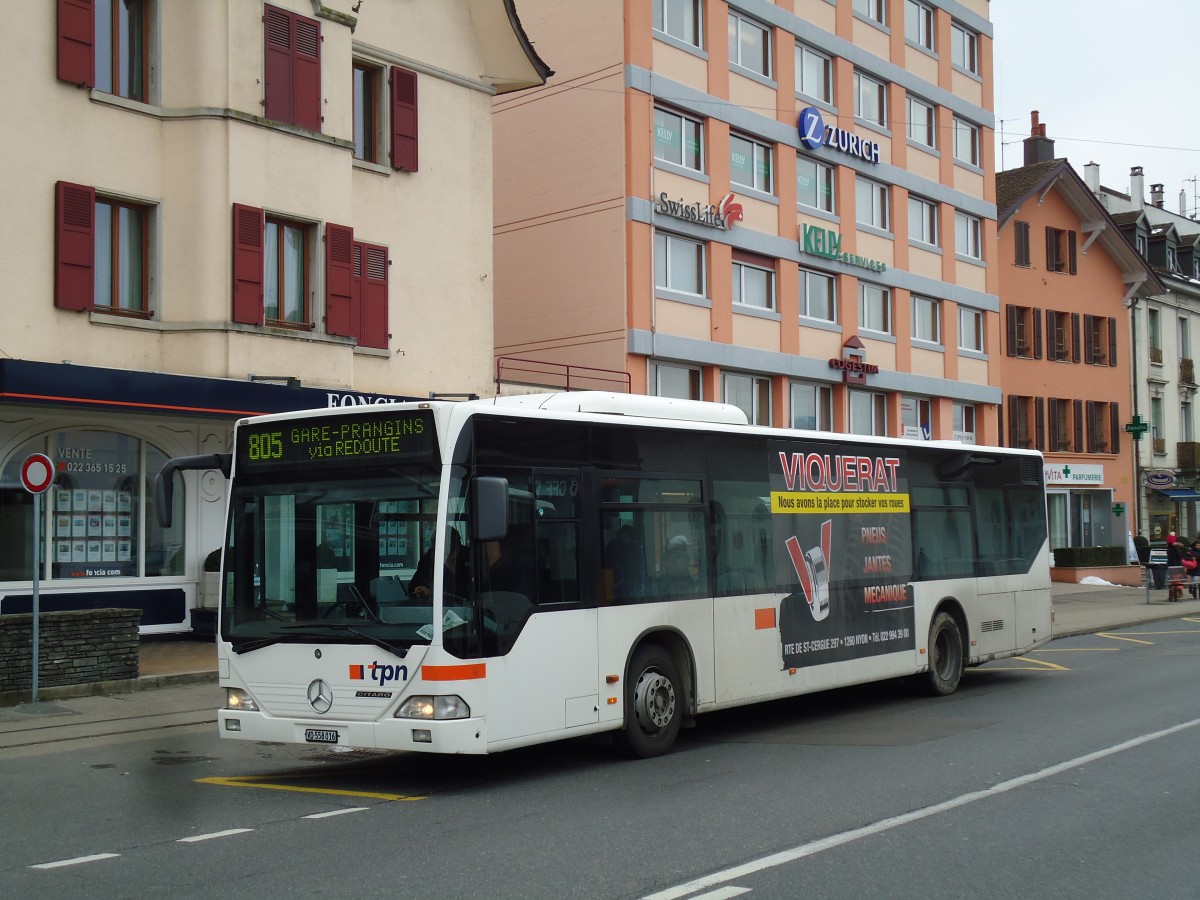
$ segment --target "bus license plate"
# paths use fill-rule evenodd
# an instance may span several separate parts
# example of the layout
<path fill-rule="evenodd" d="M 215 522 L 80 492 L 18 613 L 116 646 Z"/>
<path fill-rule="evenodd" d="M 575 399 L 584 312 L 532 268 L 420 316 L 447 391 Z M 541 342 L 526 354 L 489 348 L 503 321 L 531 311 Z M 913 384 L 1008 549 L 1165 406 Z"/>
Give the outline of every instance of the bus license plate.
<path fill-rule="evenodd" d="M 312 729 L 305 729 L 305 740 L 308 742 L 325 743 L 334 744 L 338 743 L 339 735 L 336 730 Z"/>

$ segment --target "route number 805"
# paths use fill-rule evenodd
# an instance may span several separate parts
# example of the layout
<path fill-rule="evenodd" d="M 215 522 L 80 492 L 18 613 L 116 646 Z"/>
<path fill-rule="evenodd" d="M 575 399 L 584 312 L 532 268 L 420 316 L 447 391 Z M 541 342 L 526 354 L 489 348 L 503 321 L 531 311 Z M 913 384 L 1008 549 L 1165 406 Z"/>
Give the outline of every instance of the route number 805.
<path fill-rule="evenodd" d="M 262 460 L 281 459 L 283 454 L 282 432 L 269 432 L 249 435 L 247 442 L 249 460 Z"/>

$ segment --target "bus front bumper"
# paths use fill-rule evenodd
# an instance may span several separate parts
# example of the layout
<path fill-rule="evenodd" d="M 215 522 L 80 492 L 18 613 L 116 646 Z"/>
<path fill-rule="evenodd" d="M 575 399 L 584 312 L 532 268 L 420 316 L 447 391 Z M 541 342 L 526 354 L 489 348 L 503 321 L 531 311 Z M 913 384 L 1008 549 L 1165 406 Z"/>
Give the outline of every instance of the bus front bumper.
<path fill-rule="evenodd" d="M 455 754 L 482 754 L 487 752 L 483 720 L 475 718 L 444 720 L 430 720 L 399 718 L 363 722 L 305 719 L 301 720 L 277 718 L 260 712 L 222 708 L 217 711 L 219 735 L 226 739 L 306 745 L 312 747 L 343 747 Z"/>

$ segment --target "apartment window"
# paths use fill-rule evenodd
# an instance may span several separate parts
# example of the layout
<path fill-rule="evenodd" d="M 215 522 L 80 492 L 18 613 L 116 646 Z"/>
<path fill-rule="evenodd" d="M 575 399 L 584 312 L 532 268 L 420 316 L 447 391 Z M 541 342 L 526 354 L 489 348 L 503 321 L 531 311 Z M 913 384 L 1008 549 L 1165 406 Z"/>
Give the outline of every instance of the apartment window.
<path fill-rule="evenodd" d="M 1028 396 L 1008 395 L 1008 420 L 1009 446 L 1019 448 L 1031 449 L 1035 447 L 1039 424 L 1034 413 L 1034 398 Z"/>
<path fill-rule="evenodd" d="M 381 71 L 377 68 L 356 61 L 353 66 L 354 158 L 369 162 L 379 162 L 379 123 Z"/>
<path fill-rule="evenodd" d="M 976 407 L 972 404 L 966 404 L 955 401 L 953 405 L 953 439 L 966 443 L 972 444 L 976 443 Z"/>
<path fill-rule="evenodd" d="M 954 116 L 954 156 L 956 160 L 974 166 L 980 166 L 980 127 L 956 116 Z"/>
<path fill-rule="evenodd" d="M 1148 239 L 1144 234 L 1138 233 L 1136 236 L 1136 248 L 1139 254 L 1145 257 L 1148 252 Z"/>
<path fill-rule="evenodd" d="M 909 199 L 909 240 L 934 246 L 938 246 L 938 225 L 937 204 L 933 202 L 910 194 Z"/>
<path fill-rule="evenodd" d="M 723 402 L 736 406 L 745 412 L 750 423 L 756 425 L 771 425 L 771 386 L 769 378 L 735 373 L 725 373 L 723 377 Z"/>
<path fill-rule="evenodd" d="M 1162 364 L 1162 339 L 1160 315 L 1158 308 L 1149 307 L 1147 311 L 1147 327 L 1150 362 Z"/>
<path fill-rule="evenodd" d="M 941 302 L 935 299 L 912 295 L 911 303 L 912 339 L 937 344 L 941 344 Z"/>
<path fill-rule="evenodd" d="M 94 307 L 126 313 L 145 313 L 147 309 L 146 287 L 148 280 L 147 266 L 148 210 L 145 206 L 97 197 L 95 203 L 95 282 Z"/>
<path fill-rule="evenodd" d="M 882 25 L 886 25 L 886 0 L 853 0 L 853 11 L 859 15 L 878 23 Z"/>
<path fill-rule="evenodd" d="M 1150 433 L 1153 440 L 1161 440 L 1165 438 L 1163 427 L 1163 423 L 1165 418 L 1164 407 L 1164 400 L 1160 397 L 1153 397 L 1151 400 Z"/>
<path fill-rule="evenodd" d="M 394 169 L 409 172 L 417 172 L 419 160 L 418 127 L 418 80 L 415 72 L 393 66 L 390 71 L 389 82 L 391 98 L 391 164 Z"/>
<path fill-rule="evenodd" d="M 656 396 L 680 399 L 701 400 L 701 374 L 698 368 L 656 363 L 653 367 L 653 383 Z"/>
<path fill-rule="evenodd" d="M 886 396 L 882 393 L 851 389 L 849 393 L 849 432 L 853 434 L 886 436 L 888 432 L 887 419 Z"/>
<path fill-rule="evenodd" d="M 797 199 L 799 204 L 831 213 L 835 212 L 834 168 L 805 156 L 797 156 Z"/>
<path fill-rule="evenodd" d="M 703 147 L 702 142 L 703 128 L 700 121 L 663 108 L 655 108 L 655 158 L 699 172 L 703 171 Z"/>
<path fill-rule="evenodd" d="M 982 311 L 966 307 L 959 307 L 958 314 L 958 349 L 982 353 L 985 346 L 984 323 L 984 315 Z"/>
<path fill-rule="evenodd" d="M 835 323 L 837 318 L 836 278 L 829 274 L 800 268 L 800 308 L 802 317 Z"/>
<path fill-rule="evenodd" d="M 796 92 L 829 103 L 833 101 L 833 66 L 830 57 L 803 44 L 797 44 L 795 48 Z"/>
<path fill-rule="evenodd" d="M 1179 358 L 1182 360 L 1191 359 L 1190 346 L 1190 323 L 1188 318 L 1184 316 L 1180 316 L 1178 320 L 1178 344 Z"/>
<path fill-rule="evenodd" d="M 1181 399 L 1180 404 L 1180 438 L 1183 443 L 1191 443 L 1195 442 L 1195 434 L 1193 422 L 1192 408 L 1192 404 L 1189 400 Z M 1112 452 L 1116 452 L 1115 444 Z"/>
<path fill-rule="evenodd" d="M 748 70 L 768 78 L 772 75 L 769 32 L 766 27 L 735 12 L 730 12 L 728 20 L 729 26 L 729 57 L 732 64 Z"/>
<path fill-rule="evenodd" d="M 864 329 L 888 334 L 892 333 L 891 293 L 889 289 L 860 281 L 859 286 L 859 314 L 860 326 Z"/>
<path fill-rule="evenodd" d="M 978 37 L 976 33 L 953 21 L 951 28 L 951 59 L 954 66 L 976 74 L 979 72 L 978 59 Z"/>
<path fill-rule="evenodd" d="M 910 396 L 902 396 L 900 402 L 901 428 L 901 436 L 908 438 L 928 440 L 932 437 L 932 402 L 930 398 Z"/>
<path fill-rule="evenodd" d="M 321 131 L 320 24 L 315 20 L 269 5 L 265 9 L 265 27 L 264 114 L 266 118 L 315 131 Z"/>
<path fill-rule="evenodd" d="M 1073 449 L 1071 445 L 1072 425 L 1070 418 L 1072 405 L 1071 401 L 1059 398 L 1049 398 L 1047 405 L 1047 421 L 1049 437 L 1048 448 L 1049 452 L 1069 452 Z"/>
<path fill-rule="evenodd" d="M 1033 308 L 1008 304 L 1006 308 L 1007 340 L 1007 356 L 1037 359 L 1042 358 L 1042 327 L 1041 310 Z"/>
<path fill-rule="evenodd" d="M 1015 265 L 1022 267 L 1031 267 L 1030 235 L 1030 223 L 1017 220 L 1014 224 Z"/>
<path fill-rule="evenodd" d="M 731 135 L 730 142 L 731 183 L 769 194 L 773 191 L 771 147 L 737 135 Z"/>
<path fill-rule="evenodd" d="M 870 226 L 885 231 L 890 229 L 890 218 L 888 206 L 888 190 L 886 185 L 863 178 L 859 175 L 856 182 L 856 215 L 858 224 Z"/>
<path fill-rule="evenodd" d="M 956 243 L 955 250 L 958 255 L 978 260 L 982 260 L 981 241 L 981 220 L 977 217 L 961 211 L 956 211 L 955 216 Z"/>
<path fill-rule="evenodd" d="M 1172 272 L 1178 274 L 1182 274 L 1178 265 L 1176 249 L 1169 246 L 1165 248 L 1166 252 L 1166 256 L 1167 268 Z"/>
<path fill-rule="evenodd" d="M 151 18 L 157 7 L 153 0 L 61 0 L 58 4 L 57 31 L 57 77 L 61 80 L 141 102 L 149 101 L 149 79 L 152 69 L 149 59 L 149 39 Z"/>
<path fill-rule="evenodd" d="M 706 296 L 705 273 L 705 255 L 704 244 L 679 237 L 675 235 L 659 232 L 655 238 L 656 287 L 699 296 Z"/>
<path fill-rule="evenodd" d="M 906 99 L 907 127 L 907 138 L 919 144 L 932 148 L 936 148 L 936 110 L 934 106 L 910 94 Z"/>
<path fill-rule="evenodd" d="M 1072 355 L 1070 314 L 1053 310 L 1047 310 L 1046 314 L 1047 324 L 1047 338 L 1046 355 L 1048 360 L 1066 360 Z"/>
<path fill-rule="evenodd" d="M 1121 426 L 1119 419 L 1119 407 L 1117 403 L 1094 401 L 1086 401 L 1087 453 L 1119 453 L 1119 437 Z"/>
<path fill-rule="evenodd" d="M 803 382 L 790 382 L 791 427 L 814 430 L 833 431 L 833 403 L 832 388 L 828 385 Z"/>
<path fill-rule="evenodd" d="M 308 253 L 307 226 L 296 222 L 268 217 L 265 223 L 264 254 L 264 314 L 267 324 L 288 325 L 308 325 L 310 321 L 308 302 Z"/>
<path fill-rule="evenodd" d="M 1077 252 L 1076 248 L 1077 240 L 1075 232 L 1055 228 L 1047 226 L 1046 231 L 1046 245 L 1047 271 L 1064 272 L 1075 275 L 1077 271 Z"/>
<path fill-rule="evenodd" d="M 1083 324 L 1084 332 L 1084 362 L 1095 365 L 1106 365 L 1113 366 L 1117 364 L 1116 353 L 1117 322 L 1115 318 L 1101 316 L 1085 315 Z"/>
<path fill-rule="evenodd" d="M 935 49 L 934 11 L 931 7 L 916 0 L 906 0 L 905 7 L 905 35 L 907 40 L 930 51 Z"/>
<path fill-rule="evenodd" d="M 887 124 L 886 95 L 886 88 L 885 84 L 857 70 L 854 74 L 855 104 L 855 116 L 885 128 Z"/>
<path fill-rule="evenodd" d="M 771 310 L 775 309 L 774 294 L 774 261 L 734 251 L 732 270 L 733 278 L 733 303 Z"/>
<path fill-rule="evenodd" d="M 697 47 L 701 47 L 701 33 L 702 9 L 701 0 L 654 0 L 654 19 L 653 26 L 655 30 Z"/>
<path fill-rule="evenodd" d="M 353 337 L 360 346 L 384 349 L 388 347 L 388 248 L 355 240 L 352 228 L 327 222 L 325 233 L 325 329 L 328 334 Z"/>

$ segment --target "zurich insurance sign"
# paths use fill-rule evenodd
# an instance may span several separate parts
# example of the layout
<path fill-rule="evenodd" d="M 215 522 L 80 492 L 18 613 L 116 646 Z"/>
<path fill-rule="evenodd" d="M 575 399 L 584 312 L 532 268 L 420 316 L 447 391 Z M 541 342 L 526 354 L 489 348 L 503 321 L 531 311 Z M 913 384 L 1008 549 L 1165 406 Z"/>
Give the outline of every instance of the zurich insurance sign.
<path fill-rule="evenodd" d="M 820 111 L 812 106 L 801 111 L 797 127 L 801 143 L 810 150 L 815 150 L 824 145 L 849 155 L 877 164 L 879 160 L 879 143 L 870 141 L 839 127 L 826 125 Z"/>

